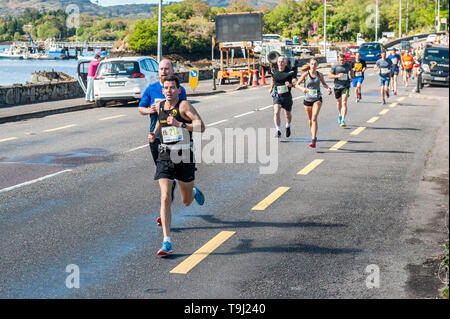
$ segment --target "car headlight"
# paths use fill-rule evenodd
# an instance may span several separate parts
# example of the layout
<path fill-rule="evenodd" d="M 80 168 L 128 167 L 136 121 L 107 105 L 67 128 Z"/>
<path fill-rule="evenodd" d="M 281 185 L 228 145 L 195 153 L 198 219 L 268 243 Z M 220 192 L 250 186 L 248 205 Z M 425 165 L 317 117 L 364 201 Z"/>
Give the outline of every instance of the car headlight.
<path fill-rule="evenodd" d="M 422 67 L 423 71 L 428 72 L 430 72 L 430 68 L 428 64 L 422 64 Z"/>

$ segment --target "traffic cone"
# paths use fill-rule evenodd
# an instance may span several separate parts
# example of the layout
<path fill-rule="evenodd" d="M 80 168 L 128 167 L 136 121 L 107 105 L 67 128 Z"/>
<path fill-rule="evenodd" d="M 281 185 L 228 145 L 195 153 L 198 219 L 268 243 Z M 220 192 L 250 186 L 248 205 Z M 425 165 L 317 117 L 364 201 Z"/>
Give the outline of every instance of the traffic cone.
<path fill-rule="evenodd" d="M 261 80 L 261 85 L 264 86 L 266 85 L 265 75 L 265 71 L 263 67 L 262 69 Z"/>
<path fill-rule="evenodd" d="M 255 69 L 253 72 L 253 81 L 252 85 L 253 87 L 258 86 L 257 72 Z"/>
<path fill-rule="evenodd" d="M 245 85 L 244 80 L 244 72 L 241 72 L 240 80 L 240 84 L 241 86 Z"/>

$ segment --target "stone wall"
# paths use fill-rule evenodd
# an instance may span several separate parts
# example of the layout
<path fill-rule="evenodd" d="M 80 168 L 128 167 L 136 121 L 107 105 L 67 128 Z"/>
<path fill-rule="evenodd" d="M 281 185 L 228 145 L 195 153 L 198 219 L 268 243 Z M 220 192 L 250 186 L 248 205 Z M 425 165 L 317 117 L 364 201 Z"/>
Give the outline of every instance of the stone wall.
<path fill-rule="evenodd" d="M 39 84 L 31 84 L 19 86 L 10 86 L 0 87 L 0 107 L 18 105 L 48 101 L 83 97 L 84 93 L 79 84 L 78 81 L 68 81 L 66 82 Z M 212 70 L 200 70 L 199 75 L 199 80 L 212 79 Z M 181 83 L 189 83 L 189 72 L 184 72 L 175 74 L 179 77 Z"/>
<path fill-rule="evenodd" d="M 12 86 L 0 87 L 0 106 L 7 106 L 28 104 L 52 100 L 57 100 L 71 98 L 76 98 L 84 96 L 84 93 L 77 81 L 70 81 L 66 82 L 39 84 L 34 84 L 19 86 Z"/>

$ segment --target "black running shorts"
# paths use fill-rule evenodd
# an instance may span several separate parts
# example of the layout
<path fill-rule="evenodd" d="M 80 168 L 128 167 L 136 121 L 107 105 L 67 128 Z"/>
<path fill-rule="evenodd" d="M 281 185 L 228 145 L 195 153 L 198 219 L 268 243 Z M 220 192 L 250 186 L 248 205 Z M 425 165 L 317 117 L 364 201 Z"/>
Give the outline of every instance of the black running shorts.
<path fill-rule="evenodd" d="M 344 93 L 345 94 L 348 96 L 350 95 L 350 88 L 348 87 L 344 88 L 338 88 L 340 89 L 334 88 L 335 97 L 336 99 L 340 99 Z"/>
<path fill-rule="evenodd" d="M 156 180 L 163 178 L 166 178 L 172 180 L 176 179 L 182 182 L 186 182 L 187 183 L 195 180 L 195 172 L 196 170 L 195 163 L 185 163 L 181 162 L 176 164 L 169 160 L 158 160 L 156 166 L 156 172 L 154 178 Z"/>
<path fill-rule="evenodd" d="M 281 105 L 282 108 L 289 112 L 291 112 L 293 103 L 292 96 L 290 95 L 286 96 L 276 95 L 273 98 L 273 104 L 277 104 Z"/>

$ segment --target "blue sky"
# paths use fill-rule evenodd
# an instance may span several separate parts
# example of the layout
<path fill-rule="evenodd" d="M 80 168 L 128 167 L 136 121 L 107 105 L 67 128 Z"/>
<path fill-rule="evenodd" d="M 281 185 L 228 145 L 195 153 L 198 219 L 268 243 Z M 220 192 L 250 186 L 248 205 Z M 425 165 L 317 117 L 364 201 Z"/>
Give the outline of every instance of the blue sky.
<path fill-rule="evenodd" d="M 102 6 L 118 5 L 129 4 L 134 4 L 132 3 L 139 4 L 148 4 L 157 3 L 160 1 L 156 0 L 98 0 L 98 4 Z M 89 0 L 93 3 L 96 3 L 96 0 Z M 173 0 L 171 1 L 175 1 L 177 0 Z M 165 2 L 164 0 L 162 1 Z M 178 0 L 180 1 L 182 0 Z"/>

